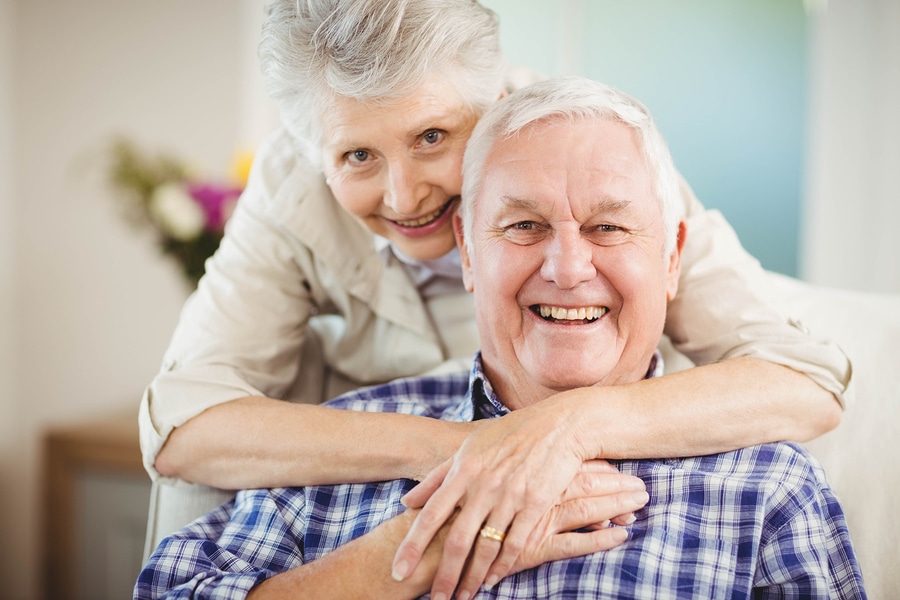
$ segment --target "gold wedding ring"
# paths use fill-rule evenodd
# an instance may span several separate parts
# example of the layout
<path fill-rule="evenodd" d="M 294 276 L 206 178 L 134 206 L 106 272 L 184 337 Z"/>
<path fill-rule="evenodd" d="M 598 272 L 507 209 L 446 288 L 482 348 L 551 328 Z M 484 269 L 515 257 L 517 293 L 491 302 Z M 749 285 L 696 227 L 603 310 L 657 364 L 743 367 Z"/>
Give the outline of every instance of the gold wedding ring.
<path fill-rule="evenodd" d="M 486 525 L 480 530 L 480 536 L 484 538 L 490 539 L 498 542 L 502 544 L 505 538 L 505 532 Z"/>

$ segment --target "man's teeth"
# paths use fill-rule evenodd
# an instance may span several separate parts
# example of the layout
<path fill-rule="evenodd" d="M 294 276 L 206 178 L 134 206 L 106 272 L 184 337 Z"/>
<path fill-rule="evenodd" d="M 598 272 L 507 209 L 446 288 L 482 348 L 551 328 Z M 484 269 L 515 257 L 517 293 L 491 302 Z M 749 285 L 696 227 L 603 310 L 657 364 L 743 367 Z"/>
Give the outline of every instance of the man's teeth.
<path fill-rule="evenodd" d="M 579 320 L 594 320 L 599 318 L 609 311 L 607 307 L 593 307 L 571 308 L 558 307 L 546 305 L 539 305 L 539 311 L 542 318 L 551 318 L 557 320 L 568 320 L 572 321 Z"/>

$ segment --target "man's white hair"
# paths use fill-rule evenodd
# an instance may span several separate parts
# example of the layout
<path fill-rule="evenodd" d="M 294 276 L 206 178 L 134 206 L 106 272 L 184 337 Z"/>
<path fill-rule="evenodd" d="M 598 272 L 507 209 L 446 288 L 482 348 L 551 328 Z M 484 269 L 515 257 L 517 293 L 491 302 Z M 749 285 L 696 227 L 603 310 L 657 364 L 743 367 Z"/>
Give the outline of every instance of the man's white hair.
<path fill-rule="evenodd" d="M 314 157 L 322 141 L 319 121 L 335 96 L 353 99 L 368 104 L 387 103 L 409 97 L 430 77 L 439 76 L 451 81 L 469 107 L 481 115 L 502 93 L 506 67 L 499 42 L 499 24 L 495 14 L 474 0 L 275 0 L 268 5 L 259 51 L 261 69 L 268 92 L 278 107 L 285 126 Z"/>
<path fill-rule="evenodd" d="M 678 223 L 683 216 L 683 204 L 680 198 L 679 180 L 668 147 L 646 107 L 634 98 L 605 84 L 581 77 L 560 77 L 539 82 L 520 89 L 496 104 L 481 118 L 468 142 L 463 164 L 463 186 L 461 207 L 466 243 L 470 252 L 474 217 L 473 204 L 480 193 L 485 164 L 494 145 L 500 141 L 513 137 L 531 124 L 561 119 L 571 122 L 581 119 L 603 118 L 619 121 L 636 132 L 640 146 L 655 183 L 656 194 L 661 205 L 666 237 L 666 256 L 675 249 Z"/>

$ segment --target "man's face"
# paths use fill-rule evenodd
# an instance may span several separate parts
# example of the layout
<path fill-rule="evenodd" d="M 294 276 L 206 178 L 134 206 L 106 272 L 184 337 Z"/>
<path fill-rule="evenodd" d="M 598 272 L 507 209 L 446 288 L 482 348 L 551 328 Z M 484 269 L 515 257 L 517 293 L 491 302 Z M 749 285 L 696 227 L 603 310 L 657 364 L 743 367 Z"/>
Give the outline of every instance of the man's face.
<path fill-rule="evenodd" d="M 455 220 L 467 287 L 474 292 L 483 359 L 490 382 L 512 410 L 541 400 L 555 392 L 584 386 L 621 384 L 643 379 L 662 332 L 667 301 L 676 293 L 684 226 L 680 224 L 677 250 L 666 256 L 664 226 L 651 175 L 632 130 L 620 122 L 605 119 L 551 120 L 530 125 L 518 135 L 495 144 L 485 164 L 481 190 L 474 203 L 471 257 L 463 245 L 460 220 Z"/>

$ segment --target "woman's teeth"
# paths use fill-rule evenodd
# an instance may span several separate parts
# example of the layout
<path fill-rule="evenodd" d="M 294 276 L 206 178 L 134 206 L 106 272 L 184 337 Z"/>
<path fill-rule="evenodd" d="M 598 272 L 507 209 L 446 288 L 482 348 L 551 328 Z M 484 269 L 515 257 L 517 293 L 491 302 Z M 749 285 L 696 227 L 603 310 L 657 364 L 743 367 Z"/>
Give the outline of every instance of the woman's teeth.
<path fill-rule="evenodd" d="M 558 307 L 546 305 L 539 305 L 538 311 L 541 317 L 545 319 L 563 320 L 568 321 L 585 320 L 592 321 L 599 318 L 608 312 L 608 308 L 596 306 L 590 307 L 572 308 Z"/>
<path fill-rule="evenodd" d="M 416 219 L 402 221 L 400 220 L 395 220 L 394 222 L 403 227 L 420 227 L 428 224 L 439 218 L 448 207 L 452 204 L 453 200 L 451 200 L 434 211 Z"/>

